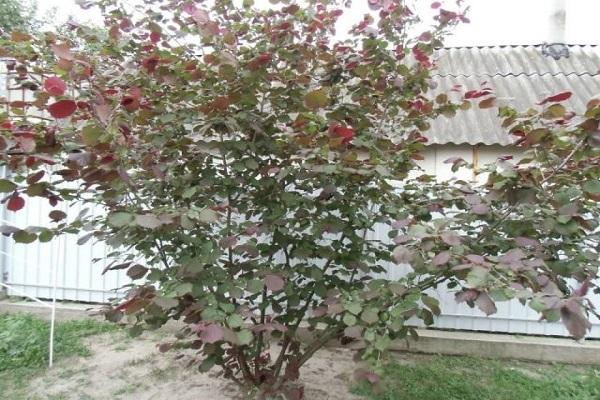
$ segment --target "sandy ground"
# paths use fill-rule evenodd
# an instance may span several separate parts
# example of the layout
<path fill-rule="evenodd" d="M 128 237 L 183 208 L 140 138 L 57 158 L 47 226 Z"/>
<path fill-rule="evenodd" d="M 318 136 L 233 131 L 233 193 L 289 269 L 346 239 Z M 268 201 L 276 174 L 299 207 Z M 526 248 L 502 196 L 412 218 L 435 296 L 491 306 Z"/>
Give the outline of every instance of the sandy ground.
<path fill-rule="evenodd" d="M 132 339 L 127 338 L 123 333 L 94 336 L 89 342 L 91 353 L 90 357 L 63 360 L 57 363 L 53 369 L 30 382 L 29 399 L 42 400 L 101 400 L 114 399 L 133 400 L 245 400 L 235 386 L 211 372 L 205 374 L 199 373 L 194 369 L 185 367 L 185 358 L 178 360 L 174 359 L 174 352 L 159 353 L 155 344 L 162 339 L 155 335 Z M 338 349 L 332 350 L 324 349 L 303 368 L 301 380 L 305 386 L 305 399 L 310 400 L 354 400 L 363 399 L 349 393 L 348 390 L 356 364 L 352 360 L 352 351 Z"/>

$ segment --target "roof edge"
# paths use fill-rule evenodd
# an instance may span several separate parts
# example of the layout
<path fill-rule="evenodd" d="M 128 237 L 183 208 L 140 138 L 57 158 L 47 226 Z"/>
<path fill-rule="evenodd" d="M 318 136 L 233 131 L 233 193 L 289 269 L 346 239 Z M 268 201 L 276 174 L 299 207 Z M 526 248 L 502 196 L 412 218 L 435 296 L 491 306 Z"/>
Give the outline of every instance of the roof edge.
<path fill-rule="evenodd" d="M 546 43 L 540 43 L 538 44 L 514 44 L 492 45 L 480 45 L 458 46 L 447 46 L 441 47 L 435 50 L 467 49 L 471 49 L 498 48 L 513 48 L 536 47 L 541 47 Z M 600 47 L 600 44 L 588 44 L 566 43 L 561 43 L 569 47 Z"/>

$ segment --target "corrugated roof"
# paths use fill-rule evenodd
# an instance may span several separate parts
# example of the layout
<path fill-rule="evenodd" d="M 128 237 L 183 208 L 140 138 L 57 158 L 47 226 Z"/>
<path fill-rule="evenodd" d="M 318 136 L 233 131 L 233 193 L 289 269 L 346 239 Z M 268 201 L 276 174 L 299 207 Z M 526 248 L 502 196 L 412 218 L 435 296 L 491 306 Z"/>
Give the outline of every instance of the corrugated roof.
<path fill-rule="evenodd" d="M 438 70 L 434 77 L 439 82 L 439 91 L 448 91 L 455 85 L 461 85 L 464 90 L 480 89 L 483 82 L 487 82 L 486 86 L 492 87 L 500 104 L 511 105 L 520 110 L 527 109 L 545 97 L 567 90 L 574 94 L 564 105 L 569 109 L 581 112 L 590 98 L 600 94 L 600 47 L 587 45 L 569 45 L 569 57 L 556 60 L 551 57 L 543 55 L 541 46 L 506 46 L 484 47 L 446 48 L 438 51 Z M 496 109 L 480 109 L 475 106 L 471 110 L 458 112 L 455 118 L 439 117 L 425 134 L 431 144 L 492 144 L 509 145 L 514 139 L 501 126 Z"/>
<path fill-rule="evenodd" d="M 436 74 L 443 76 L 448 75 L 459 76 L 478 76 L 552 74 L 596 74 L 600 68 L 600 47 L 592 45 L 567 45 L 569 56 L 556 60 L 549 56 L 543 55 L 543 45 L 529 46 L 505 46 L 483 47 L 464 47 L 444 48 L 437 51 L 438 60 L 437 64 L 438 68 Z"/>

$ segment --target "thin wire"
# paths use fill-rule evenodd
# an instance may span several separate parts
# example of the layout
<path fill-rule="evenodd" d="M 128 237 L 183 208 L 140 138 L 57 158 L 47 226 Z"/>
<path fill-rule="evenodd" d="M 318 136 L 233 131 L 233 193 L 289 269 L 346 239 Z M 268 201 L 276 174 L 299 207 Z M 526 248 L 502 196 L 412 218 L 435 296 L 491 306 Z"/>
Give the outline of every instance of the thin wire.
<path fill-rule="evenodd" d="M 54 334 L 55 328 L 56 306 L 57 288 L 58 272 L 57 268 L 58 262 L 52 262 L 51 265 L 51 274 L 53 281 L 53 285 L 52 298 L 50 327 L 49 342 L 49 368 L 52 368 L 53 364 L 54 348 Z M 66 248 L 64 245 L 65 240 L 59 240 L 58 246 L 60 251 L 60 248 L 61 244 Z M 60 254 L 59 250 L 58 254 Z"/>
<path fill-rule="evenodd" d="M 8 289 L 18 293 L 32 300 L 41 304 L 46 307 L 50 308 L 52 306 L 51 305 L 35 297 L 29 295 L 25 292 L 20 290 L 13 286 L 0 282 L 0 286 L 2 286 Z"/>

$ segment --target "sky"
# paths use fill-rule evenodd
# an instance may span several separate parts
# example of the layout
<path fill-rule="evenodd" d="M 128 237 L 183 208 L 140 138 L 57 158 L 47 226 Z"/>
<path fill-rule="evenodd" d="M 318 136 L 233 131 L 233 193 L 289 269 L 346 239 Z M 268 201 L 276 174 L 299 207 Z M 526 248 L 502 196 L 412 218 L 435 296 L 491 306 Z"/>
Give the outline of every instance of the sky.
<path fill-rule="evenodd" d="M 470 6 L 469 16 L 471 23 L 462 25 L 456 29 L 453 35 L 446 40 L 446 45 L 453 46 L 501 45 L 514 44 L 538 44 L 547 41 L 550 36 L 548 21 L 550 5 L 557 0 L 465 0 L 464 4 Z M 572 44 L 600 44 L 600 24 L 598 20 L 600 13 L 600 0 L 558 0 L 564 2 L 567 12 L 565 35 L 565 42 Z M 77 16 L 76 20 L 88 20 L 101 24 L 101 19 L 97 10 L 83 11 L 75 4 L 75 0 L 41 0 L 39 4 L 41 14 L 55 6 L 57 10 L 57 20 L 66 21 L 70 15 Z M 367 0 L 353 0 L 352 19 L 358 19 L 368 10 Z M 432 0 L 411 0 L 415 4 L 420 15 L 426 15 L 431 13 L 430 5 Z M 446 0 L 446 4 L 453 5 L 454 1 Z"/>

